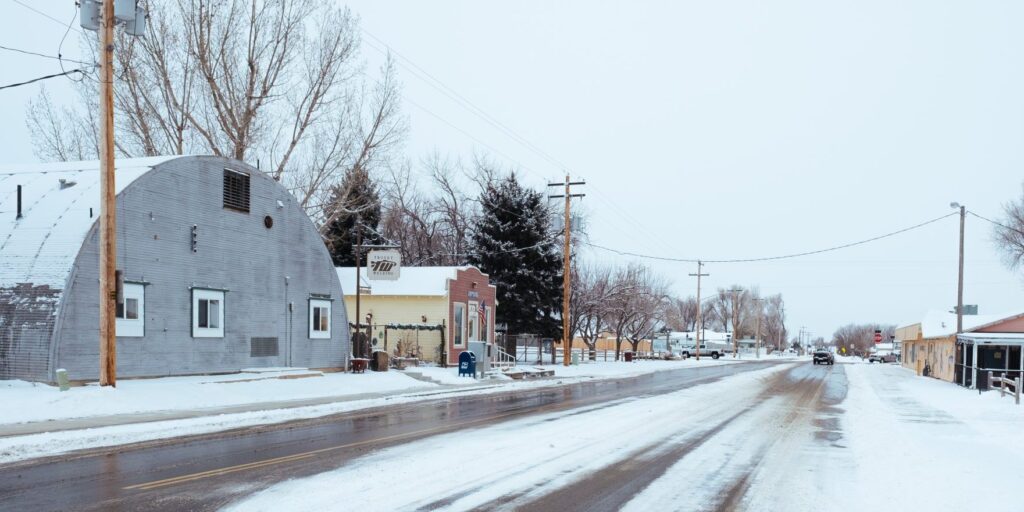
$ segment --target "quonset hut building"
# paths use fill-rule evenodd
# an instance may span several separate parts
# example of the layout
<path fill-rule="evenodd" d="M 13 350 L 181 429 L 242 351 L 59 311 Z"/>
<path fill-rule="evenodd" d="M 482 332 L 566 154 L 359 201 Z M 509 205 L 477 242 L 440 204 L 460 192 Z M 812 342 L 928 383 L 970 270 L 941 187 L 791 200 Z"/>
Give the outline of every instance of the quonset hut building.
<path fill-rule="evenodd" d="M 123 301 L 117 308 L 118 377 L 142 377 L 231 372 L 250 367 L 299 366 L 313 368 L 344 368 L 350 347 L 342 290 L 329 255 L 316 228 L 284 186 L 243 162 L 217 157 L 181 156 L 116 160 L 117 214 L 117 266 L 123 277 Z M 65 368 L 71 380 L 95 380 L 99 373 L 99 162 L 72 162 L 0 170 L 0 378 L 52 382 L 57 368 Z"/>

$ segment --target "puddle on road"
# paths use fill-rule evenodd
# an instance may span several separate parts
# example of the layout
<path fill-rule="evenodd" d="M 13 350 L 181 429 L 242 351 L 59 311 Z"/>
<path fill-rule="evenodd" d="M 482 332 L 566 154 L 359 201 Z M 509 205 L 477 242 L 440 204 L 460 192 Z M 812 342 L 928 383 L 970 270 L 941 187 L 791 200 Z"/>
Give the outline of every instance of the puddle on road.
<path fill-rule="evenodd" d="M 820 417 L 814 420 L 814 424 L 819 430 L 815 432 L 815 438 L 819 440 L 831 442 L 834 447 L 843 447 L 834 443 L 842 439 L 842 435 L 838 417 L 832 416 L 828 417 Z"/>
<path fill-rule="evenodd" d="M 845 374 L 845 370 L 839 365 L 829 366 L 829 374 L 825 379 L 825 388 L 821 398 L 821 405 L 818 417 L 812 422 L 817 429 L 814 435 L 816 440 L 826 443 L 835 448 L 845 448 L 845 446 L 839 443 L 843 438 L 839 417 L 845 410 L 839 406 L 845 399 L 848 392 L 848 381 Z"/>

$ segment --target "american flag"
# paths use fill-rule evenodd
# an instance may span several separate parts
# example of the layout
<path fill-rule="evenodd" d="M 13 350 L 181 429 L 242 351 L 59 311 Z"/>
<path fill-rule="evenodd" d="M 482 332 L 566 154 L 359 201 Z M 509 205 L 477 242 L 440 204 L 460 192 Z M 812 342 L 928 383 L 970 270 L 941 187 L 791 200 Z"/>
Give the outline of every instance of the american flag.
<path fill-rule="evenodd" d="M 485 317 L 486 309 L 486 302 L 482 300 L 479 304 L 478 308 L 478 312 L 481 318 Z"/>

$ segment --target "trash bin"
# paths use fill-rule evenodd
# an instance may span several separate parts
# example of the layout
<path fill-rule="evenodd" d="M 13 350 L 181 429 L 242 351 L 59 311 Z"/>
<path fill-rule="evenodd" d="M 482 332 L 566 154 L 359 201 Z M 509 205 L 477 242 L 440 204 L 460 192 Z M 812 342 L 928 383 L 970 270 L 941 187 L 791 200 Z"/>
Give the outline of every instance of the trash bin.
<path fill-rule="evenodd" d="M 571 364 L 574 365 L 579 365 L 580 360 L 580 356 L 578 352 L 573 352 L 571 355 Z"/>
<path fill-rule="evenodd" d="M 387 352 L 380 350 L 374 352 L 371 361 L 371 369 L 378 372 L 387 371 L 389 367 L 389 356 Z"/>
<path fill-rule="evenodd" d="M 464 351 L 459 356 L 459 363 L 458 376 L 467 376 L 474 377 L 476 372 L 476 357 L 472 352 Z"/>
<path fill-rule="evenodd" d="M 626 362 L 633 362 L 634 358 L 634 353 L 631 351 L 625 351 L 624 354 L 624 358 Z"/>

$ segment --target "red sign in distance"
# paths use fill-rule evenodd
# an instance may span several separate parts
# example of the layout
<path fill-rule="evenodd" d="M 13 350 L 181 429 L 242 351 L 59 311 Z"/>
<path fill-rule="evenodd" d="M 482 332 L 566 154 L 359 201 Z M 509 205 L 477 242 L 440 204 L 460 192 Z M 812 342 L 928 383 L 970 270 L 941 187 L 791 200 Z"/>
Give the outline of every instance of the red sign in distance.
<path fill-rule="evenodd" d="M 882 340 L 882 335 L 880 331 L 875 331 L 874 336 L 874 342 L 879 344 Z"/>

